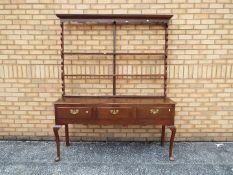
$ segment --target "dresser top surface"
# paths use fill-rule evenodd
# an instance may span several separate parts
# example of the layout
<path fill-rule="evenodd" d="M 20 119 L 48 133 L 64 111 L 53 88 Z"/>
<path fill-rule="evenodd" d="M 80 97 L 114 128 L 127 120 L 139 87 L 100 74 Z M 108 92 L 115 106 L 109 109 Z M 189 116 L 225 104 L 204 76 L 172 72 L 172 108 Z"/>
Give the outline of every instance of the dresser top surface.
<path fill-rule="evenodd" d="M 157 97 L 61 97 L 54 103 L 57 104 L 175 104 L 175 102 L 169 98 Z"/>

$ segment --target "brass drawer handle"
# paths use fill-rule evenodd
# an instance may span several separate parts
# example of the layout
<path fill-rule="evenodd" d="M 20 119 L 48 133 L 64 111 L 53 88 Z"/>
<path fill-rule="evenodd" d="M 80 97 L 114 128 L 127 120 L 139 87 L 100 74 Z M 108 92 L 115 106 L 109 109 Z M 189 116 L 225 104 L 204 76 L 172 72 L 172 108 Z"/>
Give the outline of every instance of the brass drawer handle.
<path fill-rule="evenodd" d="M 119 112 L 119 110 L 115 109 L 111 110 L 110 109 L 110 113 L 114 115 L 118 114 Z"/>
<path fill-rule="evenodd" d="M 70 109 L 70 113 L 74 115 L 79 113 L 79 109 Z"/>
<path fill-rule="evenodd" d="M 150 109 L 150 113 L 154 115 L 158 114 L 159 113 L 159 109 Z"/>

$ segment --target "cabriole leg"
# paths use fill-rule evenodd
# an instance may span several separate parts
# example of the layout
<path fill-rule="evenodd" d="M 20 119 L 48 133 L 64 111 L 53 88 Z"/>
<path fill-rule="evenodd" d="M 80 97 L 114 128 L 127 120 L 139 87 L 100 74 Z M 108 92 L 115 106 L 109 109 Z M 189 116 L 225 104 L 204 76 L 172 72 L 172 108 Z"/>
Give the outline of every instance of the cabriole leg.
<path fill-rule="evenodd" d="M 69 140 L 69 133 L 68 124 L 65 124 L 65 136 L 66 146 L 69 146 L 70 145 Z"/>
<path fill-rule="evenodd" d="M 174 140 L 176 132 L 176 127 L 174 126 L 169 126 L 169 127 L 171 131 L 170 143 L 169 150 L 169 157 L 170 161 L 173 161 L 174 159 L 173 148 L 174 144 Z"/>
<path fill-rule="evenodd" d="M 162 125 L 162 129 L 161 138 L 161 146 L 164 146 L 165 138 L 165 125 Z"/>
<path fill-rule="evenodd" d="M 57 156 L 55 160 L 55 161 L 59 161 L 60 159 L 60 142 L 59 133 L 58 132 L 61 127 L 61 125 L 55 125 L 53 128 L 54 133 L 55 137 L 56 144 L 57 150 Z"/>

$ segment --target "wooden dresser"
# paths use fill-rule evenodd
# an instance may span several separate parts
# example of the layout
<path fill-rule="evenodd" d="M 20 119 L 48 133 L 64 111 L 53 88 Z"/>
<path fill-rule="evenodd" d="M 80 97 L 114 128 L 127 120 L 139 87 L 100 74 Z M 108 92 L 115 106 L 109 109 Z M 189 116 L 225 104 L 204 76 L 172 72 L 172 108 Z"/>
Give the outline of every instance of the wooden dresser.
<path fill-rule="evenodd" d="M 77 14 L 73 15 L 63 14 L 57 14 L 57 16 L 60 20 L 61 28 L 61 70 L 62 92 L 62 97 L 55 102 L 55 125 L 53 129 L 55 136 L 57 148 L 57 154 L 56 161 L 60 161 L 60 145 L 59 134 L 58 132 L 63 124 L 65 127 L 65 135 L 66 145 L 69 146 L 69 133 L 68 124 L 81 124 L 86 125 L 90 124 L 103 125 L 151 125 L 162 125 L 161 140 L 161 145 L 164 145 L 165 137 L 165 127 L 167 126 L 171 131 L 169 154 L 170 160 L 174 160 L 173 151 L 173 144 L 177 127 L 174 126 L 175 108 L 175 102 L 167 97 L 167 83 L 168 31 L 168 23 L 172 15 L 85 15 Z M 66 75 L 65 73 L 64 66 L 65 55 L 108 55 L 112 56 L 112 64 L 113 68 L 112 73 L 107 75 L 97 74 L 92 75 L 90 74 L 83 75 L 77 74 L 68 76 L 81 77 L 94 77 L 98 78 L 106 76 L 110 77 L 112 80 L 112 95 L 89 96 L 73 95 L 66 95 L 65 82 Z M 96 24 L 103 25 L 112 25 L 113 43 L 113 48 L 112 52 L 106 53 L 80 52 L 72 52 L 68 53 L 64 51 L 64 22 L 75 22 L 82 25 Z M 148 53 L 125 53 L 116 51 L 116 25 L 126 25 L 128 24 L 135 25 L 159 25 L 164 27 L 164 52 L 160 53 L 156 52 Z M 129 74 L 131 75 L 120 74 L 116 72 L 117 63 L 116 62 L 118 55 L 146 55 L 163 56 L 163 74 Z M 122 77 L 126 78 L 129 76 L 135 78 L 158 78 L 163 80 L 163 96 L 127 95 L 118 95 L 116 90 L 117 78 Z"/>

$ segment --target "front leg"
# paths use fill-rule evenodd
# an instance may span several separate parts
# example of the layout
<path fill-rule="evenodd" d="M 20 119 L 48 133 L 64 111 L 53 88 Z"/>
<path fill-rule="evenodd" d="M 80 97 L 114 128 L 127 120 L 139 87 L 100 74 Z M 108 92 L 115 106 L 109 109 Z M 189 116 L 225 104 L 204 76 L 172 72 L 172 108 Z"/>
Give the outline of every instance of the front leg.
<path fill-rule="evenodd" d="M 162 125 L 162 129 L 161 138 L 161 146 L 164 146 L 165 138 L 165 125 Z"/>
<path fill-rule="evenodd" d="M 60 160 L 60 140 L 58 130 L 59 132 L 59 129 L 63 126 L 59 125 L 55 125 L 53 128 L 54 133 L 55 137 L 56 144 L 57 150 L 57 156 L 55 160 L 56 162 Z"/>
<path fill-rule="evenodd" d="M 169 126 L 169 127 L 171 131 L 170 143 L 169 150 L 169 157 L 170 161 L 173 161 L 174 159 L 173 148 L 174 144 L 174 140 L 176 132 L 176 127 L 174 126 Z"/>
<path fill-rule="evenodd" d="M 66 146 L 69 146 L 70 145 L 69 140 L 69 133 L 68 124 L 65 124 L 65 140 Z"/>

